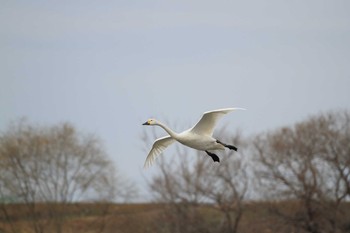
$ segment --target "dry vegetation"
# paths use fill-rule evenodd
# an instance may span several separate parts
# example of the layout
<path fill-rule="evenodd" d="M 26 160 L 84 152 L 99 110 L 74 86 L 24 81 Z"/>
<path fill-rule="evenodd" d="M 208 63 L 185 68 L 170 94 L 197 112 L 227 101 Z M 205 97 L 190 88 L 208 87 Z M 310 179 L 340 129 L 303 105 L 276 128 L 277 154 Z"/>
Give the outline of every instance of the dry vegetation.
<path fill-rule="evenodd" d="M 346 112 L 330 112 L 309 118 L 290 127 L 285 127 L 249 138 L 244 138 L 239 134 L 222 139 L 240 148 L 238 153 L 221 154 L 222 158 L 220 165 L 213 164 L 206 156 L 200 153 L 196 156 L 187 156 L 190 151 L 177 149 L 176 156 L 182 159 L 178 162 L 160 160 L 159 166 L 160 170 L 154 177 L 150 183 L 150 191 L 154 194 L 156 202 L 167 203 L 170 208 L 164 208 L 163 212 L 164 220 L 171 219 L 171 224 L 167 225 L 165 232 L 228 232 L 233 233 L 242 232 L 249 227 L 253 228 L 262 224 L 261 228 L 268 229 L 272 232 L 303 232 L 318 233 L 349 232 L 350 219 L 346 209 L 350 196 L 350 114 Z M 253 214 L 246 203 L 252 199 L 273 202 L 262 210 L 267 214 L 260 214 L 252 222 L 246 215 Z M 218 213 L 208 220 L 194 206 L 202 206 L 202 203 L 214 203 Z M 258 227 L 247 232 L 263 232 Z M 195 161 L 187 161 L 189 157 L 195 158 Z M 220 132 L 219 137 L 223 137 L 224 133 Z"/>
<path fill-rule="evenodd" d="M 175 160 L 157 159 L 158 172 L 148 181 L 149 192 L 153 195 L 153 204 L 110 204 L 122 196 L 130 197 L 136 192 L 134 188 L 113 175 L 113 168 L 95 137 L 80 137 L 71 126 L 65 124 L 46 129 L 38 129 L 19 125 L 13 128 L 0 137 L 0 233 L 71 233 L 153 232 L 176 233 L 249 233 L 253 232 L 308 233 L 350 233 L 350 114 L 346 112 L 330 112 L 315 116 L 289 127 L 285 127 L 247 138 L 239 134 L 226 136 L 222 130 L 219 135 L 225 142 L 236 145 L 239 149 L 238 153 L 220 153 L 221 163 L 213 163 L 211 158 L 202 153 L 188 155 L 194 152 L 183 147 L 176 147 L 175 155 L 167 158 L 179 158 Z M 146 142 L 153 141 L 147 133 L 142 137 Z M 84 196 L 89 202 L 83 204 Z"/>
<path fill-rule="evenodd" d="M 106 206 L 97 204 L 79 204 L 72 204 L 68 206 L 61 213 L 66 217 L 66 223 L 61 232 L 90 233 L 96 232 L 111 233 L 120 233 L 169 232 L 169 226 L 173 223 L 171 218 L 166 218 L 163 211 L 168 208 L 167 204 L 108 204 L 108 211 L 106 212 Z M 281 210 L 286 211 L 290 214 L 297 214 L 300 204 L 296 201 L 286 201 L 278 203 L 270 202 L 259 202 L 245 203 L 245 209 L 237 232 L 245 233 L 258 232 L 262 233 L 279 232 L 307 232 L 298 229 L 288 224 L 282 219 L 275 215 L 273 211 L 277 208 Z M 191 206 L 193 214 L 195 209 L 198 216 L 190 216 L 186 227 L 199 230 L 191 232 L 216 232 L 221 226 L 222 212 L 211 205 L 203 205 L 197 206 Z M 20 205 L 11 205 L 10 210 L 12 216 L 15 220 L 17 231 L 15 232 L 30 233 L 35 232 L 31 227 L 31 217 L 24 214 L 19 214 L 24 207 Z M 342 217 L 348 220 L 348 225 L 343 226 L 344 232 L 350 232 L 350 203 L 343 203 L 341 207 Z M 12 232 L 11 227 L 2 215 L 0 221 L 0 232 Z M 45 221 L 45 215 L 48 213 L 43 203 L 40 207 L 42 221 Z M 57 232 L 54 226 L 47 225 L 43 232 Z M 201 227 L 194 225 L 203 225 Z"/>

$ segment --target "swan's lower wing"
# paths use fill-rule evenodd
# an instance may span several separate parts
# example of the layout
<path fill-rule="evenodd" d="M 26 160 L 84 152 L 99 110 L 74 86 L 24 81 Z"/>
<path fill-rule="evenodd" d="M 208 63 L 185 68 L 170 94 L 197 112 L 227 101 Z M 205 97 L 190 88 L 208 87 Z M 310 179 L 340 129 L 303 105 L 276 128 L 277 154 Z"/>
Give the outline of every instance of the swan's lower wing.
<path fill-rule="evenodd" d="M 150 152 L 149 153 L 146 159 L 144 166 L 146 168 L 152 165 L 156 157 L 162 153 L 168 146 L 175 142 L 175 138 L 174 140 L 171 136 L 167 136 L 160 138 L 155 141 Z"/>

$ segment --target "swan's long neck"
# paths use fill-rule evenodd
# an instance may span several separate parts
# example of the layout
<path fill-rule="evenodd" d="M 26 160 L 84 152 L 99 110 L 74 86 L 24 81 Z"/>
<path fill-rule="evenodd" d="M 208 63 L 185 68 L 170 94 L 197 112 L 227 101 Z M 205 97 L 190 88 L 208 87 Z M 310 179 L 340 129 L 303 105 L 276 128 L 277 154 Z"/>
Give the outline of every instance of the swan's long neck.
<path fill-rule="evenodd" d="M 158 121 L 157 124 L 158 125 L 164 129 L 172 138 L 177 139 L 178 137 L 178 133 L 175 132 L 168 127 L 164 124 Z"/>

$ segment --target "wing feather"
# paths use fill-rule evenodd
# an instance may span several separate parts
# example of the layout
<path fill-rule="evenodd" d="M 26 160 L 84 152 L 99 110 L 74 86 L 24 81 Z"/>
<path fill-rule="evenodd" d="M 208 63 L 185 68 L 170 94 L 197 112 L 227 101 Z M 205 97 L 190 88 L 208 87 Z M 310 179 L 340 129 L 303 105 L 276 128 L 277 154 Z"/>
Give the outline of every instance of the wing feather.
<path fill-rule="evenodd" d="M 242 108 L 224 108 L 226 109 L 221 109 L 205 112 L 201 118 L 197 123 L 191 130 L 192 132 L 197 134 L 204 135 L 212 136 L 214 129 L 215 126 L 217 122 L 221 117 L 230 112 L 236 110 L 246 110 Z"/>
<path fill-rule="evenodd" d="M 144 166 L 146 168 L 152 165 L 157 156 L 161 154 L 168 146 L 175 142 L 175 138 L 174 140 L 171 136 L 167 136 L 160 138 L 155 141 L 146 159 Z"/>

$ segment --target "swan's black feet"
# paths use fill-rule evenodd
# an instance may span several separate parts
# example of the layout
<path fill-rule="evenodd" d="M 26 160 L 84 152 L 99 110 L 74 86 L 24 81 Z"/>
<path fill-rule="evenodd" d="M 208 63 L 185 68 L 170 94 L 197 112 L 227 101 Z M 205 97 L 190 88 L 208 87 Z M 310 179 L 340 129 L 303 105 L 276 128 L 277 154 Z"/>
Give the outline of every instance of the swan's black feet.
<path fill-rule="evenodd" d="M 238 150 L 237 147 L 230 145 L 225 146 L 231 150 L 233 150 L 237 151 Z"/>
<path fill-rule="evenodd" d="M 224 146 L 225 147 L 230 148 L 228 149 L 237 151 L 238 149 L 238 148 L 232 145 L 228 145 L 219 141 L 218 139 L 216 142 Z"/>
<path fill-rule="evenodd" d="M 219 162 L 220 164 L 220 160 L 219 157 L 215 154 L 208 151 L 204 151 L 213 159 L 214 162 Z"/>

